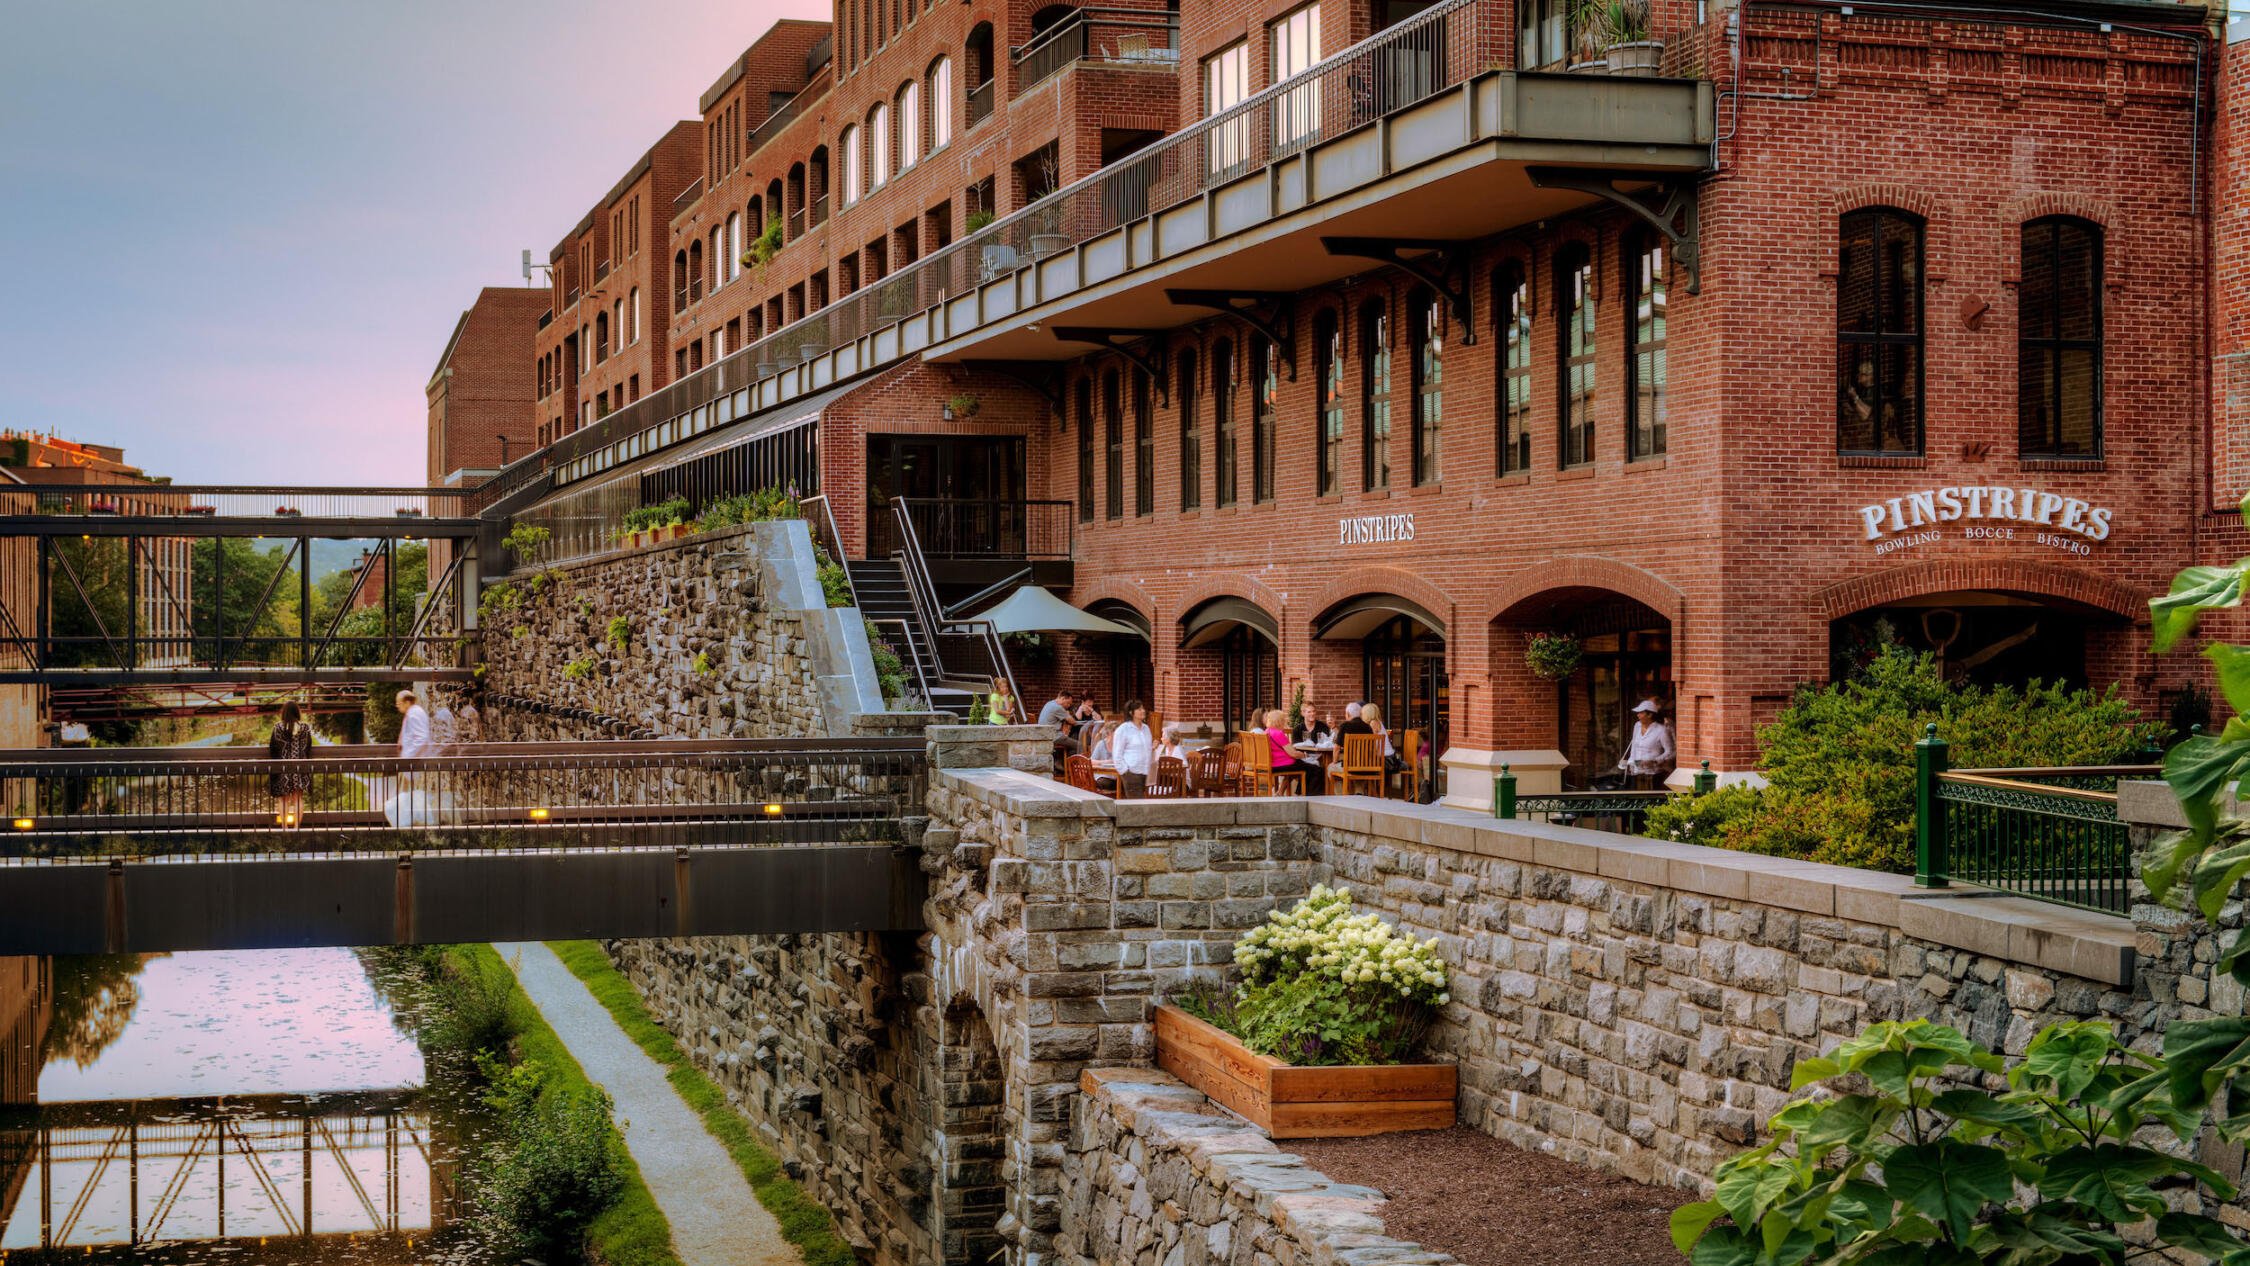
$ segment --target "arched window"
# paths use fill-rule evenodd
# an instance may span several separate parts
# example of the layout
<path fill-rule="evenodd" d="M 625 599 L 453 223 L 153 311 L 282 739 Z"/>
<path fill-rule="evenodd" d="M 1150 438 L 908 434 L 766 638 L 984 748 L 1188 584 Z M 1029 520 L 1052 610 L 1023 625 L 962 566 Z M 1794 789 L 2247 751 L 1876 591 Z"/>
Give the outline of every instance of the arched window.
<path fill-rule="evenodd" d="M 1263 335 L 1253 336 L 1250 345 L 1250 371 L 1253 377 L 1252 456 L 1253 503 L 1262 503 L 1274 500 L 1275 433 L 1279 422 L 1276 414 L 1279 386 L 1278 347 Z"/>
<path fill-rule="evenodd" d="M 726 224 L 728 243 L 727 255 L 724 275 L 730 283 L 739 273 L 741 257 L 744 249 L 741 220 L 738 214 L 730 213 Z"/>
<path fill-rule="evenodd" d="M 630 289 L 630 341 L 636 345 L 642 338 L 643 314 L 641 292 L 637 286 Z"/>
<path fill-rule="evenodd" d="M 682 250 L 675 252 L 672 275 L 675 281 L 675 310 L 685 307 L 689 301 L 688 291 L 691 275 L 687 253 Z"/>
<path fill-rule="evenodd" d="M 744 213 L 745 219 L 745 231 L 748 239 L 753 240 L 762 235 L 764 224 L 764 203 L 761 197 L 753 195 L 746 204 Z"/>
<path fill-rule="evenodd" d="M 1147 371 L 1136 368 L 1133 375 L 1132 396 L 1134 459 L 1135 509 L 1136 516 L 1151 516 L 1154 511 L 1154 451 L 1152 379 Z"/>
<path fill-rule="evenodd" d="M 689 291 L 688 298 L 691 303 L 701 299 L 703 291 L 703 248 L 700 239 L 691 243 L 688 251 L 687 264 L 688 270 L 687 274 Z"/>
<path fill-rule="evenodd" d="M 1091 378 L 1082 378 L 1077 385 L 1076 406 L 1076 419 L 1078 430 L 1077 456 L 1078 518 L 1081 523 L 1090 523 L 1094 516 L 1094 417 Z"/>
<path fill-rule="evenodd" d="M 610 324 L 607 312 L 600 312 L 595 315 L 594 328 L 595 363 L 605 362 L 609 354 Z"/>
<path fill-rule="evenodd" d="M 1344 360 L 1340 323 L 1334 310 L 1323 310 L 1314 318 L 1313 337 L 1318 391 L 1316 421 L 1316 495 L 1327 496 L 1339 491 L 1345 405 L 1342 399 Z"/>
<path fill-rule="evenodd" d="M 867 146 L 869 158 L 869 177 L 867 189 L 871 192 L 886 183 L 890 174 L 889 163 L 891 147 L 889 108 L 886 104 L 878 103 L 870 111 L 867 122 Z"/>
<path fill-rule="evenodd" d="M 930 109 L 929 148 L 933 152 L 951 141 L 954 100 L 954 67 L 949 57 L 939 56 L 930 66 L 928 72 L 928 96 Z"/>
<path fill-rule="evenodd" d="M 1594 268 L 1592 256 L 1584 245 L 1572 244 L 1559 253 L 1556 264 L 1555 300 L 1560 337 L 1557 344 L 1558 380 L 1559 461 L 1562 467 L 1584 466 L 1594 461 L 1598 307 L 1593 300 Z"/>
<path fill-rule="evenodd" d="M 1423 287 L 1409 296 L 1409 307 L 1413 320 L 1414 357 L 1412 366 L 1414 405 L 1411 433 L 1413 483 L 1417 486 L 1439 482 L 1443 404 L 1443 365 L 1444 335 L 1447 317 L 1443 299 Z"/>
<path fill-rule="evenodd" d="M 778 221 L 784 219 L 783 184 L 779 177 L 769 181 L 765 196 L 765 217 L 769 220 Z"/>
<path fill-rule="evenodd" d="M 912 80 L 900 86 L 895 105 L 898 136 L 896 168 L 902 173 L 913 166 L 921 153 L 921 114 L 919 85 Z"/>
<path fill-rule="evenodd" d="M 1625 317 L 1627 388 L 1627 456 L 1630 461 L 1661 456 L 1667 451 L 1666 390 L 1667 368 L 1666 338 L 1669 270 L 1664 239 L 1645 231 L 1628 236 L 1623 262 L 1626 306 Z"/>
<path fill-rule="evenodd" d="M 1214 435 L 1216 491 L 1216 504 L 1221 507 L 1233 506 L 1237 498 L 1237 434 L 1233 408 L 1237 373 L 1233 342 L 1222 339 L 1213 345 L 1210 370 L 1215 422 Z"/>
<path fill-rule="evenodd" d="M 1180 441 L 1180 508 L 1184 510 L 1199 509 L 1201 500 L 1202 439 L 1198 411 L 1198 359 L 1194 349 L 1179 352 L 1175 365 L 1174 391 L 1179 409 Z"/>
<path fill-rule="evenodd" d="M 616 349 L 621 350 L 629 344 L 626 321 L 626 301 L 622 297 L 613 302 L 611 322 L 612 335 Z"/>
<path fill-rule="evenodd" d="M 841 135 L 839 145 L 843 176 L 841 195 L 841 204 L 848 207 L 860 198 L 862 173 L 860 132 L 856 126 L 847 125 Z"/>
<path fill-rule="evenodd" d="M 1497 351 L 1499 416 L 1495 473 L 1502 476 L 1526 472 L 1530 467 L 1530 415 L 1532 382 L 1531 341 L 1533 316 L 1528 274 L 1522 265 L 1510 261 L 1494 272 L 1491 310 L 1499 338 Z"/>
<path fill-rule="evenodd" d="M 1922 222 L 1895 208 L 1867 208 L 1841 217 L 1837 293 L 1838 451 L 1846 454 L 1913 455 L 1923 452 Z"/>
<path fill-rule="evenodd" d="M 714 292 L 723 286 L 730 278 L 726 246 L 726 227 L 721 225 L 713 228 L 710 235 L 711 267 L 710 287 Z"/>
<path fill-rule="evenodd" d="M 1377 490 L 1389 487 L 1390 466 L 1388 445 L 1391 431 L 1390 379 L 1391 348 L 1387 301 L 1378 297 L 1367 302 L 1361 309 L 1359 332 L 1362 373 L 1363 490 Z"/>
<path fill-rule="evenodd" d="M 1107 519 L 1122 520 L 1124 507 L 1123 486 L 1123 407 L 1120 376 L 1114 368 L 1103 372 L 1101 384 L 1104 437 L 1105 511 Z"/>
<path fill-rule="evenodd" d="M 2026 458 L 2091 460 L 2102 457 L 2103 231 L 2098 225 L 2074 217 L 2051 217 L 2026 223 L 2021 230 L 2022 261 L 2018 297 L 2019 389 L 2019 455 Z"/>

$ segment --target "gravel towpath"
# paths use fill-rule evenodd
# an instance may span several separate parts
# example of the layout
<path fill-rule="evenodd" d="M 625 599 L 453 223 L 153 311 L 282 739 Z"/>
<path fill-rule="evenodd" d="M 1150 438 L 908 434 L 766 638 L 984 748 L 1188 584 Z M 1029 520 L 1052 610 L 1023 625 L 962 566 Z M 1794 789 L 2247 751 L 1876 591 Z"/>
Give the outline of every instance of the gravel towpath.
<path fill-rule="evenodd" d="M 612 1096 L 627 1145 L 660 1209 L 670 1223 L 674 1248 L 684 1266 L 802 1266 L 799 1252 L 784 1239 L 774 1218 L 759 1202 L 738 1167 L 669 1084 L 663 1068 L 628 1037 L 604 1008 L 545 943 L 496 943 L 495 948 L 514 968 L 523 988 L 588 1075 Z"/>

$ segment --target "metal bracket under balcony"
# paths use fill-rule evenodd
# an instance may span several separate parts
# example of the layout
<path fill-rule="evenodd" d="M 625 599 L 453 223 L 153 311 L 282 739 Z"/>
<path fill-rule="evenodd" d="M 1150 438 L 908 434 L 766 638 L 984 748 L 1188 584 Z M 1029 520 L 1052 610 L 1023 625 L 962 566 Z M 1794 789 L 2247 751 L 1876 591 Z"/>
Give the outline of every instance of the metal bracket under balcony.
<path fill-rule="evenodd" d="M 1073 326 L 1056 326 L 1050 331 L 1058 341 L 1088 343 L 1116 352 L 1147 374 L 1157 386 L 1163 406 L 1170 407 L 1171 399 L 1161 348 L 1166 331 L 1160 330 Z"/>
<path fill-rule="evenodd" d="M 1207 308 L 1239 317 L 1273 345 L 1288 368 L 1288 379 L 1293 382 L 1297 379 L 1297 365 L 1294 296 L 1284 291 L 1168 288 L 1165 293 L 1170 302 L 1178 306 Z"/>
<path fill-rule="evenodd" d="M 1372 259 L 1394 265 L 1433 288 L 1446 299 L 1464 345 L 1474 345 L 1473 301 L 1467 267 L 1468 252 L 1474 243 L 1433 239 L 1323 236 L 1320 241 L 1330 255 Z"/>
<path fill-rule="evenodd" d="M 1654 207 L 1617 187 L 1620 182 L 1645 185 L 1650 182 L 1646 173 L 1591 169 L 1533 166 L 1526 169 L 1527 177 L 1535 187 L 1571 190 L 1598 197 L 1628 211 L 1668 239 L 1675 261 L 1686 271 L 1686 293 L 1700 294 L 1700 240 L 1697 189 L 1693 179 L 1661 182 L 1656 185 L 1663 196 L 1662 205 Z"/>
<path fill-rule="evenodd" d="M 1045 401 L 1060 427 L 1068 429 L 1064 398 L 1066 376 L 1061 366 L 1053 363 L 999 360 L 971 360 L 961 362 L 965 369 L 992 373 L 1008 379 L 1035 392 Z"/>

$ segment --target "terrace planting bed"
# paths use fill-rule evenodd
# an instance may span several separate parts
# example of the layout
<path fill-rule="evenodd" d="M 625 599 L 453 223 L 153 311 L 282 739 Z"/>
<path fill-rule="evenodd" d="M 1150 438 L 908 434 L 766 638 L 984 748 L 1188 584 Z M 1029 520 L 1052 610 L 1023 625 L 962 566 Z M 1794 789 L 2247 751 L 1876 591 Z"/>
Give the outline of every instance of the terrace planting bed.
<path fill-rule="evenodd" d="M 1228 1033 L 1173 1006 L 1160 1004 L 1156 1010 L 1157 1063 L 1160 1067 L 1279 1139 L 1365 1136 L 1390 1132 L 1442 1130 L 1454 1125 L 1458 1070 L 1451 1064 L 1422 1064 L 1301 1067 L 1252 1051 Z"/>

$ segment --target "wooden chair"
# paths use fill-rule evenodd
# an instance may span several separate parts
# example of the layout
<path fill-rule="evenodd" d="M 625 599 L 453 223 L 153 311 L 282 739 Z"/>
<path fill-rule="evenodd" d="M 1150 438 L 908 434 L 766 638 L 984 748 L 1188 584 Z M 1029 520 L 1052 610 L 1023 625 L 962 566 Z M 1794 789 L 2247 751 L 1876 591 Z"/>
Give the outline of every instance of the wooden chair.
<path fill-rule="evenodd" d="M 1230 744 L 1219 748 L 1222 758 L 1224 795 L 1237 796 L 1246 794 L 1245 772 L 1240 746 L 1236 744 Z"/>
<path fill-rule="evenodd" d="M 1304 779 L 1301 771 L 1276 772 L 1272 763 L 1271 738 L 1261 733 L 1246 731 L 1238 743 L 1244 753 L 1242 772 L 1244 794 L 1262 796 L 1285 794 L 1284 788 L 1294 788 L 1293 794 L 1304 795 Z"/>
<path fill-rule="evenodd" d="M 1330 794 L 1353 794 L 1364 787 L 1364 793 L 1380 797 L 1386 793 L 1386 782 L 1380 737 L 1370 733 L 1344 735 L 1338 756 L 1329 767 L 1328 790 Z"/>
<path fill-rule="evenodd" d="M 1067 757 L 1065 764 L 1065 781 L 1070 787 L 1098 794 L 1110 794 L 1097 784 L 1092 760 L 1087 756 L 1075 754 Z"/>
<path fill-rule="evenodd" d="M 1401 762 L 1399 798 L 1412 801 L 1418 796 L 1421 778 L 1422 738 L 1419 730 L 1410 728 L 1399 733 L 1396 743 Z"/>
<path fill-rule="evenodd" d="M 1185 762 L 1175 758 L 1165 757 L 1157 760 L 1146 786 L 1146 797 L 1152 799 L 1185 798 L 1188 794 L 1188 771 Z"/>
<path fill-rule="evenodd" d="M 1198 797 L 1231 795 L 1231 782 L 1225 766 L 1227 748 L 1211 747 L 1190 752 L 1186 764 L 1189 793 Z"/>

